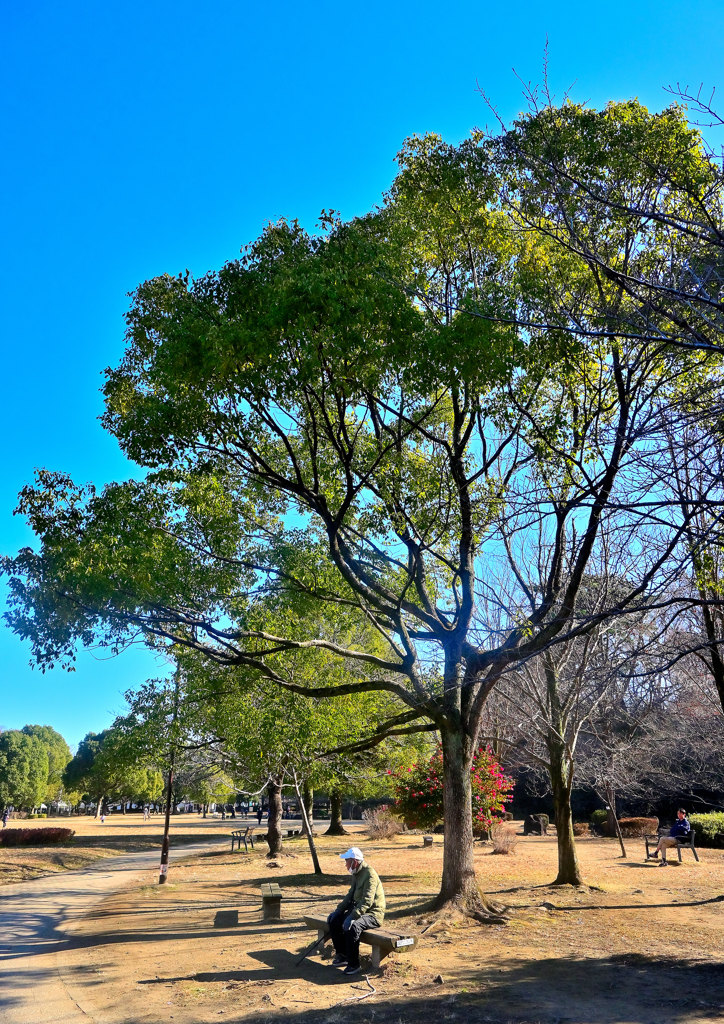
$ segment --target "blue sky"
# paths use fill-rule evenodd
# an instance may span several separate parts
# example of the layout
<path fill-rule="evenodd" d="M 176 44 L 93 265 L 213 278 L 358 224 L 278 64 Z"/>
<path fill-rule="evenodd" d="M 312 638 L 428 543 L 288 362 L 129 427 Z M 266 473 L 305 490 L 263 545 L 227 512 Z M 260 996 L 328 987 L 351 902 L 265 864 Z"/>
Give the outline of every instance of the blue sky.
<path fill-rule="evenodd" d="M 99 426 L 101 370 L 121 357 L 126 293 L 148 276 L 188 269 L 196 275 L 231 258 L 272 219 L 295 216 L 312 229 L 321 208 L 337 208 L 345 219 L 371 208 L 392 180 L 395 154 L 406 135 L 434 130 L 453 142 L 492 119 L 477 89 L 478 82 L 507 120 L 523 107 L 520 78 L 540 81 L 547 36 L 551 87 L 559 95 L 575 82 L 571 96 L 594 105 L 635 96 L 654 110 L 666 105 L 668 84 L 721 85 L 724 4 L 707 5 L 705 18 L 680 3 L 539 4 L 434 3 L 333 3 L 161 2 L 11 4 L 4 0 L 0 38 L 0 118 L 4 155 L 0 165 L 0 253 L 3 471 L 0 475 L 0 552 L 12 553 L 33 539 L 23 522 L 12 514 L 18 492 L 37 466 L 70 472 L 78 482 L 119 480 L 134 472 Z M 52 724 L 72 743 L 108 725 L 122 704 L 121 692 L 165 671 L 140 649 L 103 661 L 83 652 L 73 673 L 30 671 L 28 649 L 0 626 L 0 727 L 13 728 L 31 722 Z"/>

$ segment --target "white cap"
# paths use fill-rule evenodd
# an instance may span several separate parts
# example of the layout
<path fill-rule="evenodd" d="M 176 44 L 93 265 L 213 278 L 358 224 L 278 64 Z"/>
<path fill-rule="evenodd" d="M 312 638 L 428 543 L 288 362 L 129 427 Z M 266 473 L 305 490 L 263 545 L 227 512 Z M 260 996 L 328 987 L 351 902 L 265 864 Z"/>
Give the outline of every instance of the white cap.
<path fill-rule="evenodd" d="M 364 860 L 364 857 L 362 852 L 359 848 L 353 847 L 347 851 L 343 854 L 339 855 L 341 859 L 352 859 L 360 862 Z"/>

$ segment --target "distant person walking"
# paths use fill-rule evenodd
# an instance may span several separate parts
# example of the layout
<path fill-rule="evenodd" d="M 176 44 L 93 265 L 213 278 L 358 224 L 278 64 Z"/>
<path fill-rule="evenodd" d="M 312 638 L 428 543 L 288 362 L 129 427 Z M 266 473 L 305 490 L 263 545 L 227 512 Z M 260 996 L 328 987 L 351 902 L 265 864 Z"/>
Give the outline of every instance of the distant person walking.
<path fill-rule="evenodd" d="M 258 823 L 260 826 L 262 821 L 263 815 L 263 809 L 261 804 L 260 803 L 257 809 L 257 817 Z"/>
<path fill-rule="evenodd" d="M 3 812 L 2 817 L 2 825 L 4 829 L 7 824 L 9 817 L 10 813 L 9 808 L 6 807 Z"/>
<path fill-rule="evenodd" d="M 149 806 L 144 806 L 143 814 L 143 818 L 144 822 L 149 820 L 150 816 Z"/>

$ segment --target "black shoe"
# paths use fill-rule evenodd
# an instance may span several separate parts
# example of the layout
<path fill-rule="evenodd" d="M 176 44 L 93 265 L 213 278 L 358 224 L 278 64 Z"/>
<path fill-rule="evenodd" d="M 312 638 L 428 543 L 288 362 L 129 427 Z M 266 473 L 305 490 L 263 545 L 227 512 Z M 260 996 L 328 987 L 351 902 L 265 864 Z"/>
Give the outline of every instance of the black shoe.
<path fill-rule="evenodd" d="M 332 962 L 332 966 L 338 967 L 341 966 L 346 966 L 348 963 L 348 958 L 345 956 L 336 956 Z"/>
<path fill-rule="evenodd" d="M 343 973 L 347 976 L 354 975 L 361 972 L 361 968 L 360 964 L 354 965 L 349 964 L 346 968 Z"/>

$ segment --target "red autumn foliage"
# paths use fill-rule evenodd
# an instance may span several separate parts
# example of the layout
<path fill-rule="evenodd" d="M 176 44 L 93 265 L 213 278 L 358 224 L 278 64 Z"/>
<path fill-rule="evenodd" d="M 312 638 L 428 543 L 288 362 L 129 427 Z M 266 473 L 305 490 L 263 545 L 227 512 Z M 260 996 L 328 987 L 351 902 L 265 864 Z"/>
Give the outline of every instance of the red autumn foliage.
<path fill-rule="evenodd" d="M 409 827 L 432 828 L 443 819 L 443 760 L 442 749 L 440 745 L 429 760 L 419 762 L 411 767 L 388 772 L 394 778 L 396 798 L 395 813 L 402 817 Z M 488 829 L 495 818 L 500 818 L 505 811 L 504 801 L 512 799 L 513 780 L 505 776 L 500 765 L 488 749 L 480 749 L 475 756 L 471 771 L 473 829 Z"/>

